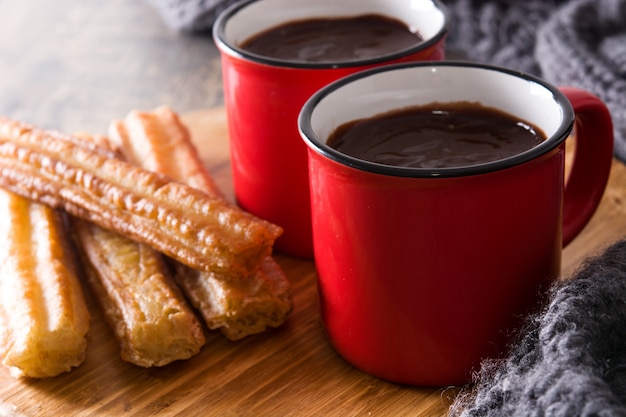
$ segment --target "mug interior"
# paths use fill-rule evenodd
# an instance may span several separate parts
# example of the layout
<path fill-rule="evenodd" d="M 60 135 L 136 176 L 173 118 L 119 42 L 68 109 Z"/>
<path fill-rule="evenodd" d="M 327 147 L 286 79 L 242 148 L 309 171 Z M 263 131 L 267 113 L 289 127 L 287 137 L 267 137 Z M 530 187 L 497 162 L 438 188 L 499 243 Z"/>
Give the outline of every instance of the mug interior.
<path fill-rule="evenodd" d="M 497 67 L 467 63 L 448 62 L 438 63 L 418 63 L 402 64 L 364 71 L 338 81 L 317 92 L 305 105 L 300 115 L 300 130 L 306 142 L 317 151 L 345 164 L 376 172 L 381 170 L 389 174 L 405 176 L 451 176 L 486 172 L 514 165 L 534 158 L 554 148 L 567 138 L 573 126 L 573 111 L 567 98 L 556 88 L 532 76 Z M 460 101 L 477 102 L 485 106 L 498 109 L 539 127 L 546 134 L 546 140 L 527 151 L 506 159 L 478 165 L 463 167 L 431 169 L 388 166 L 360 160 L 340 153 L 328 146 L 326 141 L 333 130 L 344 123 L 381 114 L 392 110 L 438 102 L 456 102 Z"/>
<path fill-rule="evenodd" d="M 254 58 L 255 54 L 243 50 L 238 46 L 246 40 L 256 34 L 281 24 L 292 21 L 322 17 L 344 17 L 368 14 L 378 14 L 397 19 L 405 23 L 411 31 L 417 32 L 423 37 L 423 41 L 409 50 L 420 49 L 444 37 L 446 19 L 443 7 L 437 0 L 280 0 L 253 0 L 233 5 L 219 16 L 215 24 L 214 37 L 218 43 L 225 47 L 227 52 Z M 403 55 L 408 52 L 402 51 Z"/>

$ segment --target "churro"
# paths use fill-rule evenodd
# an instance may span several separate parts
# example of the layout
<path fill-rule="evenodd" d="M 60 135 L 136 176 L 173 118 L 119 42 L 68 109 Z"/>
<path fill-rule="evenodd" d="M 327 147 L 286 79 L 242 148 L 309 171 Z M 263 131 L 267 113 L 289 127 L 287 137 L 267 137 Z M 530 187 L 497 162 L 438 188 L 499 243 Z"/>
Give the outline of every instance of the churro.
<path fill-rule="evenodd" d="M 42 378 L 55 376 L 81 364 L 84 360 L 86 348 L 86 336 L 89 326 L 89 315 L 80 285 L 69 240 L 61 213 L 6 191 L 0 189 L 0 285 L 0 355 L 3 365 L 9 367 L 11 375 Z"/>
<path fill-rule="evenodd" d="M 145 170 L 96 150 L 77 145 L 71 137 L 42 130 L 26 124 L 8 119 L 0 119 L 0 186 L 15 193 L 56 208 L 61 208 L 73 215 L 147 244 L 189 266 L 200 270 L 225 272 L 236 276 L 247 275 L 257 269 L 261 260 L 271 253 L 273 242 L 282 233 L 280 228 L 182 183 L 178 183 L 163 175 Z"/>
<path fill-rule="evenodd" d="M 82 256 L 87 279 L 120 346 L 122 359 L 143 367 L 162 366 L 176 360 L 187 359 L 199 352 L 205 340 L 201 325 L 176 286 L 160 254 L 144 244 L 135 242 L 121 235 L 80 219 L 73 219 L 75 237 Z"/>
<path fill-rule="evenodd" d="M 219 329 L 229 339 L 236 340 L 283 324 L 293 305 L 289 295 L 290 285 L 283 271 L 271 256 L 267 256 L 260 264 L 258 269 L 243 279 L 237 279 L 223 272 L 198 271 L 177 263 L 175 278 L 194 306 L 201 312 L 208 328 Z M 160 107 L 151 112 L 132 111 L 124 120 L 112 122 L 109 129 L 109 137 L 131 161 L 147 169 L 165 174 L 175 179 L 186 183 L 224 201 L 221 193 L 203 163 L 191 139 L 189 132 L 176 113 L 166 107 Z"/>
<path fill-rule="evenodd" d="M 205 340 L 201 324 L 189 306 L 172 278 L 170 270 L 165 263 L 161 254 L 148 246 L 80 219 L 73 217 L 72 222 L 76 245 L 82 258 L 87 280 L 103 311 L 105 319 L 114 333 L 120 347 L 122 359 L 143 367 L 162 366 L 174 361 L 188 358 L 199 352 Z M 79 139 L 116 151 L 105 138 L 83 134 L 76 134 Z"/>

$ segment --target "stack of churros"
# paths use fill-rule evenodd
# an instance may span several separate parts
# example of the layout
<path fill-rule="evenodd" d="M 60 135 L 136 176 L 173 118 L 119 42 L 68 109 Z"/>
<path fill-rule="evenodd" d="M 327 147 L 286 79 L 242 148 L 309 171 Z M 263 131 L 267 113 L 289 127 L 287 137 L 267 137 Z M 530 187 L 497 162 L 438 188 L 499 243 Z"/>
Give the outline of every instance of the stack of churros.
<path fill-rule="evenodd" d="M 176 360 L 187 359 L 199 352 L 206 340 L 200 323 L 172 279 L 171 274 L 160 253 L 148 246 L 79 218 L 73 218 L 72 223 L 76 246 L 83 262 L 85 277 L 103 310 L 104 316 L 114 333 L 120 347 L 122 359 L 143 367 L 162 366 Z M 80 133 L 80 139 L 110 148 L 109 140 Z"/>
<path fill-rule="evenodd" d="M 12 120 L 0 119 L 0 186 L 19 195 L 64 210 L 68 213 L 152 246 L 156 249 L 196 269 L 246 275 L 258 267 L 259 261 L 271 253 L 273 244 L 282 231 L 279 227 L 256 217 L 194 188 L 172 180 L 167 176 L 148 171 L 96 149 L 83 146 L 76 137 L 46 131 Z"/>
<path fill-rule="evenodd" d="M 120 345 L 122 359 L 141 366 L 160 366 L 195 355 L 205 342 L 204 331 L 192 308 L 198 309 L 209 329 L 220 329 L 231 341 L 283 324 L 292 308 L 289 280 L 271 255 L 274 240 L 282 233 L 278 226 L 257 218 L 224 200 L 198 155 L 187 130 L 174 111 L 164 107 L 150 112 L 132 112 L 122 121 L 111 122 L 110 135 L 122 153 L 105 138 L 46 131 L 11 119 L 0 119 L 0 197 L 2 274 L 0 278 L 0 358 L 15 376 L 51 377 L 79 365 L 84 358 L 89 317 L 77 275 L 83 275 Z M 72 258 L 76 249 L 83 274 L 78 273 Z M 66 234 L 65 224 L 71 225 L 74 247 Z M 60 215 L 67 218 L 66 224 L 59 221 Z"/>
<path fill-rule="evenodd" d="M 284 273 L 271 256 L 266 256 L 250 274 L 243 276 L 222 271 L 200 271 L 177 263 L 175 278 L 192 303 L 201 313 L 209 329 L 220 329 L 230 340 L 236 340 L 281 324 L 291 309 L 291 301 L 289 297 L 289 283 Z M 151 112 L 132 111 L 124 120 L 112 122 L 109 129 L 109 137 L 132 162 L 146 169 L 164 174 L 175 180 L 184 182 L 226 203 L 208 172 L 191 140 L 190 134 L 176 113 L 166 107 L 160 107 Z"/>

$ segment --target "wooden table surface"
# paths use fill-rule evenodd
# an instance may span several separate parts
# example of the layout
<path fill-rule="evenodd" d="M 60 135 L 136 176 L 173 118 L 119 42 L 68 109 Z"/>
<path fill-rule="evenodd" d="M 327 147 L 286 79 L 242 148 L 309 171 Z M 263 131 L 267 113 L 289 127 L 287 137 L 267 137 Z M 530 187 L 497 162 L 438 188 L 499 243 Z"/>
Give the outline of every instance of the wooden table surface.
<path fill-rule="evenodd" d="M 93 307 L 86 362 L 72 372 L 47 380 L 14 380 L 5 368 L 0 368 L 0 416 L 308 416 L 437 416 L 444 415 L 457 390 L 451 387 L 438 389 L 399 386 L 381 381 L 352 368 L 333 351 L 324 336 L 319 317 L 314 263 L 280 255 L 276 257 L 293 283 L 294 310 L 282 328 L 233 343 L 212 332 L 202 352 L 194 358 L 158 369 L 142 369 L 122 361 L 112 335 L 97 308 Z M 53 2 L 22 0 L 18 2 L 0 1 L 0 114 L 68 132 L 105 133 L 109 120 L 122 117 L 132 109 L 150 109 L 165 103 L 184 115 L 205 160 L 219 184 L 232 199 L 225 115 L 223 111 L 219 55 L 208 34 L 191 36 L 174 32 L 165 26 L 147 2 L 114 0 L 57 0 Z M 564 250 L 563 273 L 567 278 L 586 256 L 593 255 L 617 239 L 626 237 L 626 172 L 623 165 L 615 161 L 609 186 L 600 208 L 583 233 Z"/>

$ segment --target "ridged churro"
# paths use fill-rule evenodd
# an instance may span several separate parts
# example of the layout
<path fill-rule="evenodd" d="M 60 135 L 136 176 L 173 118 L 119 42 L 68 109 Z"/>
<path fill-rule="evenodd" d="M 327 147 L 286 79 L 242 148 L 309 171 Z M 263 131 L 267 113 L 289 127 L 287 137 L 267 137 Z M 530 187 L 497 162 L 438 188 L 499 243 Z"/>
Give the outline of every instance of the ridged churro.
<path fill-rule="evenodd" d="M 177 263 L 175 278 L 192 303 L 202 314 L 208 327 L 212 329 L 218 329 L 230 339 L 236 340 L 283 324 L 293 305 L 289 295 L 290 285 L 283 271 L 270 255 L 259 264 L 259 269 L 243 279 L 238 279 L 223 272 L 212 272 L 198 271 Z M 160 107 L 151 112 L 132 111 L 124 120 L 112 122 L 109 129 L 109 137 L 131 161 L 149 170 L 162 173 L 205 192 L 213 197 L 223 200 L 221 193 L 203 163 L 191 139 L 189 132 L 180 120 L 177 114 L 167 107 Z"/>
<path fill-rule="evenodd" d="M 73 217 L 72 222 L 77 249 L 81 255 L 87 280 L 103 310 L 105 319 L 113 331 L 120 347 L 122 359 L 143 367 L 162 366 L 177 360 L 186 359 L 198 353 L 205 342 L 202 326 L 182 295 L 160 253 L 148 246 L 80 219 Z M 86 145 L 94 143 L 115 151 L 105 138 L 82 134 L 76 134 L 79 138 L 86 141 Z"/>
<path fill-rule="evenodd" d="M 80 285 L 74 258 L 61 213 L 6 191 L 0 190 L 0 353 L 3 365 L 9 367 L 11 375 L 42 378 L 55 376 L 81 364 L 84 360 L 86 348 L 86 337 L 89 327 L 89 315 Z"/>
<path fill-rule="evenodd" d="M 160 254 L 144 244 L 135 242 L 121 235 L 80 219 L 73 219 L 74 232 L 83 260 L 83 264 L 89 284 L 103 309 L 104 316 L 114 333 L 120 347 L 122 359 L 143 367 L 162 366 L 174 361 L 189 358 L 199 352 L 205 341 L 202 326 L 176 286 L 166 265 Z"/>
<path fill-rule="evenodd" d="M 193 270 L 177 262 L 175 278 L 191 302 L 201 313 L 209 329 L 219 329 L 222 334 L 231 340 L 238 340 L 250 335 L 260 333 L 272 327 L 278 327 L 283 324 L 292 308 L 292 302 L 289 294 L 290 284 L 280 266 L 270 257 L 266 257 L 260 266 L 258 271 L 247 279 L 235 280 L 224 279 L 222 275 Z"/>
<path fill-rule="evenodd" d="M 271 253 L 273 242 L 282 233 L 280 228 L 184 184 L 178 183 L 163 175 L 145 170 L 96 150 L 88 149 L 76 144 L 72 137 L 47 131 L 9 119 L 0 119 L 0 186 L 15 193 L 56 208 L 61 208 L 73 215 L 147 244 L 189 266 L 200 270 L 225 272 L 237 276 L 249 274 L 258 268 L 259 262 Z"/>

